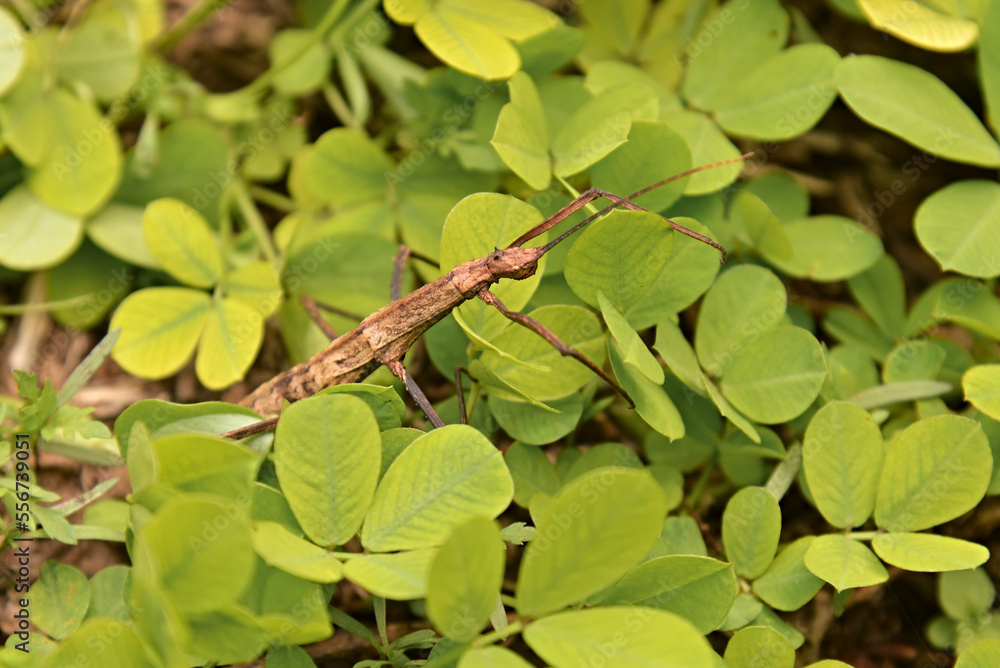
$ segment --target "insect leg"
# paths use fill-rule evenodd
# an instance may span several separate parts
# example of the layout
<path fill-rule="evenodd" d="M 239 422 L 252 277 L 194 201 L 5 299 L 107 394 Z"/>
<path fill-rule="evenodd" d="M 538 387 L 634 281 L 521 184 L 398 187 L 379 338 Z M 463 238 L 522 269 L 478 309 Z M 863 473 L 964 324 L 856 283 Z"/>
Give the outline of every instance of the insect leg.
<path fill-rule="evenodd" d="M 586 356 L 569 346 L 550 330 L 536 320 L 522 313 L 510 311 L 493 293 L 485 289 L 478 292 L 477 296 L 485 302 L 495 307 L 507 318 L 531 330 L 545 339 L 559 351 L 561 355 L 572 357 L 585 365 L 607 382 L 634 408 L 634 402 L 620 384 Z"/>
<path fill-rule="evenodd" d="M 385 364 L 392 373 L 402 380 L 408 392 L 436 429 L 445 425 L 432 406 L 430 402 L 414 380 L 408 373 L 400 360 L 391 360 Z"/>

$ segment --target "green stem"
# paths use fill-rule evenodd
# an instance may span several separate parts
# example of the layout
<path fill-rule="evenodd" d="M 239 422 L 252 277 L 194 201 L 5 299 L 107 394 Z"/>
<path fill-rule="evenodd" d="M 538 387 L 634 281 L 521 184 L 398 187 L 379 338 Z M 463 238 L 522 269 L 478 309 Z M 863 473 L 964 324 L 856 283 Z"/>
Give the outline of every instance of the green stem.
<path fill-rule="evenodd" d="M 710 461 L 706 466 L 691 492 L 687 501 L 687 507 L 693 510 L 695 510 L 706 485 L 718 461 L 719 456 L 718 449 L 716 449 Z"/>
<path fill-rule="evenodd" d="M 278 261 L 276 252 L 273 246 L 271 237 L 266 225 L 257 208 L 253 203 L 246 185 L 242 180 L 236 179 L 231 190 L 234 199 L 243 219 L 257 238 L 258 242 L 267 260 L 278 269 Z"/>
<path fill-rule="evenodd" d="M 864 531 L 862 532 L 847 532 L 846 536 L 848 539 L 862 541 L 870 541 L 880 533 L 877 531 Z"/>
<path fill-rule="evenodd" d="M 251 185 L 249 189 L 250 196 L 255 200 L 279 211 L 289 213 L 297 210 L 298 206 L 294 200 L 286 196 L 263 187 L 255 185 Z"/>
<path fill-rule="evenodd" d="M 332 110 L 345 126 L 361 134 L 365 134 L 364 129 L 360 126 L 346 101 L 340 93 L 332 83 L 328 81 L 323 85 L 322 90 L 323 95 Z"/>
<path fill-rule="evenodd" d="M 523 621 L 518 619 L 507 626 L 489 633 L 483 635 L 472 641 L 472 647 L 480 648 L 491 645 L 496 642 L 507 638 L 519 632 L 523 629 Z"/>
<path fill-rule="evenodd" d="M 555 176 L 558 180 L 574 199 L 578 197 L 580 193 L 574 188 L 561 176 Z M 584 206 L 591 215 L 595 215 L 598 211 L 591 201 Z"/>
<path fill-rule="evenodd" d="M 226 2 L 226 0 L 200 0 L 191 7 L 176 23 L 153 39 L 150 45 L 151 50 L 167 51 L 175 45 L 213 11 Z"/>
<path fill-rule="evenodd" d="M 275 62 L 255 80 L 237 92 L 242 94 L 255 95 L 263 92 L 280 73 L 296 61 L 313 46 L 320 41 L 335 24 L 349 4 L 351 0 L 334 0 L 321 20 L 306 39 L 279 62 Z"/>

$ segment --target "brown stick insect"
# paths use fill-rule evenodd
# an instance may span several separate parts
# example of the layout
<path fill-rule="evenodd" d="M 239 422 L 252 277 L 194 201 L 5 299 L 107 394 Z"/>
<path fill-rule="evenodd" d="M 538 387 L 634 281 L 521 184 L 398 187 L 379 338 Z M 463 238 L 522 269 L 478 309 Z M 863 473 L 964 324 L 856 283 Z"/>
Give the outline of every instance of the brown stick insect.
<path fill-rule="evenodd" d="M 456 266 L 440 278 L 401 298 L 394 294 L 392 302 L 362 320 L 356 328 L 332 341 L 327 348 L 262 385 L 239 403 L 263 415 L 278 413 L 284 400 L 294 401 L 308 397 L 329 386 L 361 381 L 382 364 L 403 381 L 407 390 L 435 427 L 444 426 L 427 399 L 403 366 L 401 358 L 424 332 L 465 301 L 476 297 L 494 306 L 507 318 L 530 329 L 547 340 L 564 356 L 571 356 L 587 366 L 608 383 L 632 405 L 632 400 L 616 380 L 583 354 L 569 346 L 539 322 L 524 314 L 510 311 L 488 288 L 502 279 L 524 280 L 536 272 L 538 261 L 546 252 L 577 231 L 620 206 L 627 209 L 646 211 L 631 201 L 652 190 L 694 173 L 743 160 L 750 155 L 701 166 L 670 177 L 623 197 L 595 188 L 590 188 L 560 210 L 516 239 L 507 247 Z M 602 197 L 612 203 L 543 246 L 522 247 L 527 242 L 552 228 L 591 202 Z M 239 439 L 274 429 L 276 417 L 224 434 L 229 438 Z M 675 230 L 719 249 L 722 263 L 726 260 L 725 248 L 707 237 L 666 219 Z"/>

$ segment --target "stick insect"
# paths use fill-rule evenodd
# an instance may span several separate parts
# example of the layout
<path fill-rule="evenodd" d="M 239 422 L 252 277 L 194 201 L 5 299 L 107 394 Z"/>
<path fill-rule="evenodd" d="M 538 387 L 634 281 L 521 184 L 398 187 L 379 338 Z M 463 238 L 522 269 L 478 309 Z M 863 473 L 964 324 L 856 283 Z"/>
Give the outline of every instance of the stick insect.
<path fill-rule="evenodd" d="M 565 343 L 543 325 L 525 314 L 511 311 L 490 291 L 490 287 L 502 279 L 523 280 L 535 274 L 539 259 L 552 248 L 574 233 L 620 206 L 630 210 L 647 211 L 631 201 L 650 191 L 694 173 L 743 160 L 752 154 L 697 167 L 652 184 L 624 198 L 598 188 L 590 188 L 560 210 L 516 239 L 507 247 L 457 266 L 440 278 L 391 303 L 367 317 L 353 330 L 333 340 L 327 348 L 262 385 L 239 403 L 263 415 L 278 413 L 284 400 L 295 401 L 308 397 L 329 386 L 361 381 L 382 364 L 403 381 L 407 390 L 435 427 L 444 426 L 431 404 L 401 363 L 402 357 L 424 332 L 467 300 L 478 298 L 498 309 L 504 316 L 542 336 L 564 356 L 571 356 L 587 366 L 610 385 L 634 407 L 632 400 L 619 383 L 591 360 Z M 543 246 L 524 247 L 525 243 L 547 231 L 599 197 L 611 203 Z M 276 417 L 227 433 L 227 437 L 239 439 L 274 429 Z M 666 218 L 675 230 L 719 249 L 722 263 L 727 259 L 725 249 L 718 243 Z"/>

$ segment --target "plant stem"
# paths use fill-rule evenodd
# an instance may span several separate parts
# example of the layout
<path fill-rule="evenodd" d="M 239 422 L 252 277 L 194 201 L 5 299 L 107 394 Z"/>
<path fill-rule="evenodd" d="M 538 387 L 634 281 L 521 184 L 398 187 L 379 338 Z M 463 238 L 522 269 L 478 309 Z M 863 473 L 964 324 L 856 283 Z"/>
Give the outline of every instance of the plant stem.
<path fill-rule="evenodd" d="M 277 255 L 272 243 L 270 234 L 262 217 L 251 199 L 250 194 L 245 183 L 241 179 L 236 179 L 231 189 L 232 195 L 243 219 L 258 239 L 258 243 L 268 261 L 278 269 L 278 262 Z"/>
<path fill-rule="evenodd" d="M 687 499 L 687 504 L 688 508 L 695 510 L 706 485 L 718 461 L 719 455 L 717 448 L 710 461 L 706 466 Z"/>
<path fill-rule="evenodd" d="M 519 632 L 523 629 L 523 621 L 519 619 L 502 628 L 483 635 L 472 641 L 472 646 L 479 648 L 491 645 L 499 640 L 503 640 Z"/>
<path fill-rule="evenodd" d="M 249 189 L 250 196 L 255 200 L 279 211 L 286 212 L 292 212 L 297 210 L 298 206 L 294 200 L 281 194 L 260 186 L 252 185 Z"/>
<path fill-rule="evenodd" d="M 167 51 L 171 48 L 192 30 L 206 17 L 221 5 L 225 4 L 226 0 L 198 0 L 178 21 L 154 38 L 150 44 L 151 50 Z"/>
<path fill-rule="evenodd" d="M 561 176 L 555 176 L 558 180 L 571 195 L 575 199 L 580 196 L 579 192 L 574 188 Z M 597 210 L 591 201 L 584 206 L 591 215 L 597 214 Z"/>
<path fill-rule="evenodd" d="M 323 86 L 321 90 L 325 99 L 332 110 L 345 126 L 361 134 L 365 134 L 364 129 L 360 126 L 345 99 L 331 82 L 327 81 Z"/>
<path fill-rule="evenodd" d="M 870 541 L 880 533 L 877 531 L 864 531 L 862 532 L 847 532 L 846 536 L 848 539 L 862 541 Z"/>

